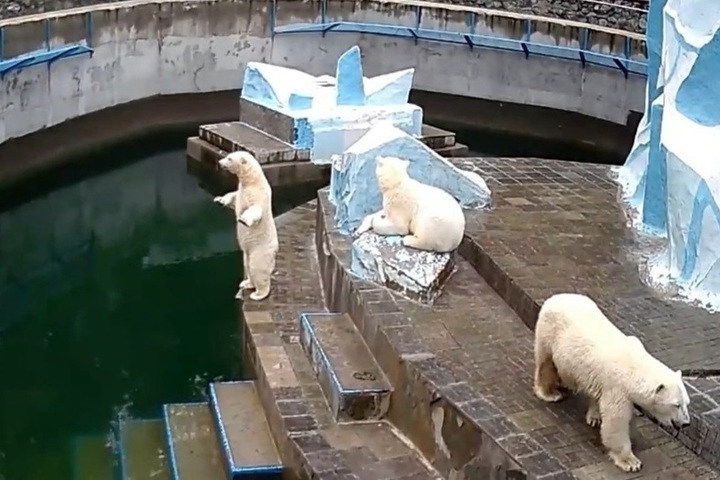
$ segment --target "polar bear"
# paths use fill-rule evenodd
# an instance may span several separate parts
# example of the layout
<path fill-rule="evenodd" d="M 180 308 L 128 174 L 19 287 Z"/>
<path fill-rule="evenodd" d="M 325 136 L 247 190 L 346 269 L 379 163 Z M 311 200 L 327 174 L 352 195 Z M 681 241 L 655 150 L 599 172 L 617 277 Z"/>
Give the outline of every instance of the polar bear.
<path fill-rule="evenodd" d="M 230 208 L 234 208 L 237 222 L 236 229 L 238 244 L 243 253 L 245 278 L 240 282 L 236 298 L 242 298 L 242 292 L 246 289 L 256 290 L 248 296 L 253 300 L 259 301 L 266 298 L 270 292 L 271 277 L 274 270 L 279 246 L 276 227 L 272 212 L 272 190 L 259 163 L 253 155 L 244 151 L 236 151 L 219 160 L 219 166 L 238 177 L 238 190 L 225 195 L 213 198 L 215 202 Z"/>
<path fill-rule="evenodd" d="M 404 235 L 403 242 L 404 246 L 422 250 L 440 252 L 451 252 L 458 247 L 463 237 L 465 228 L 465 218 L 461 206 L 451 195 L 439 188 L 421 183 L 411 178 L 408 173 L 409 161 L 393 157 L 377 157 L 376 162 L 376 173 L 383 200 L 383 209 L 365 217 L 356 231 L 356 236 L 370 230 L 380 235 Z"/>
<path fill-rule="evenodd" d="M 663 424 L 678 429 L 690 424 L 688 409 L 690 400 L 680 371 L 674 371 L 648 353 L 639 339 L 622 333 L 602 312 L 593 300 L 584 295 L 564 293 L 555 295 L 546 300 L 540 311 L 535 330 L 535 372 L 534 391 L 537 397 L 548 402 L 556 402 L 563 397 L 560 386 L 589 397 L 589 407 L 586 414 L 586 422 L 592 426 L 600 426 L 602 443 L 608 449 L 610 457 L 619 468 L 627 472 L 638 472 L 643 464 L 632 451 L 629 433 L 629 424 L 633 415 L 633 404 L 639 406 Z"/>

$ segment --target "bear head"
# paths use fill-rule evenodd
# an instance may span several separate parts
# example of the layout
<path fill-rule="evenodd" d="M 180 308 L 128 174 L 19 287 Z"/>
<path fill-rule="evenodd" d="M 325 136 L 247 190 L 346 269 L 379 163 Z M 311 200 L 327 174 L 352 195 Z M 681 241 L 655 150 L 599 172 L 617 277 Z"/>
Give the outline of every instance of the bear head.
<path fill-rule="evenodd" d="M 378 156 L 376 159 L 376 174 L 378 181 L 379 187 L 382 192 L 395 188 L 408 178 L 408 173 L 409 161 L 395 157 L 388 157 Z"/>
<path fill-rule="evenodd" d="M 226 157 L 220 159 L 218 163 L 222 168 L 235 175 L 241 183 L 251 182 L 260 175 L 264 175 L 261 166 L 257 160 L 250 152 L 244 151 L 237 151 L 229 153 Z"/>
<path fill-rule="evenodd" d="M 685 427 L 690 424 L 690 416 L 688 410 L 690 399 L 683 381 L 681 370 L 673 371 L 667 368 L 667 374 L 663 375 L 660 382 L 654 384 L 652 394 L 650 399 L 642 405 L 657 421 L 666 426 L 671 426 L 677 429 Z"/>

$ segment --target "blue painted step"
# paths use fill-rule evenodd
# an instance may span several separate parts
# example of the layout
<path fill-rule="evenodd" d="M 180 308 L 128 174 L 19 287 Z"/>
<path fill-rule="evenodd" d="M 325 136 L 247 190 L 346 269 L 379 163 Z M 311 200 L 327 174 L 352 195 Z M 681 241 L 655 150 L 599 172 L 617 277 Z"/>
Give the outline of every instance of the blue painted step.
<path fill-rule="evenodd" d="M 122 480 L 171 480 L 170 471 L 168 463 L 163 420 L 151 420 L 131 419 L 129 420 L 122 420 L 120 424 L 119 447 L 121 474 Z"/>
<path fill-rule="evenodd" d="M 220 448 L 212 414 L 207 403 L 165 404 L 164 409 L 165 432 L 168 447 L 171 475 L 173 480 L 224 480 L 226 476 L 222 452 Z"/>
<path fill-rule="evenodd" d="M 282 463 L 274 441 L 254 382 L 250 381 L 214 383 L 210 385 L 210 404 L 223 452 L 229 480 L 250 479 L 281 479 L 283 470 Z"/>

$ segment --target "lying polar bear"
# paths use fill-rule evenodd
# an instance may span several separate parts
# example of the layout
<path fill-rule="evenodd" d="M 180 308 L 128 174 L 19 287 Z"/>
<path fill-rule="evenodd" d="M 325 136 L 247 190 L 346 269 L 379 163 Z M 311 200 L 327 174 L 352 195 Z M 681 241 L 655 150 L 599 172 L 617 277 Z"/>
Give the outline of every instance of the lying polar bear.
<path fill-rule="evenodd" d="M 535 330 L 535 395 L 544 401 L 555 402 L 562 398 L 561 386 L 589 397 L 589 406 L 585 421 L 592 426 L 600 426 L 602 443 L 609 451 L 609 456 L 619 468 L 627 472 L 639 471 L 643 463 L 632 452 L 628 426 L 633 415 L 633 403 L 644 409 L 664 425 L 682 428 L 690 424 L 688 406 L 690 401 L 680 371 L 674 371 L 648 353 L 638 338 L 625 335 L 609 321 L 592 299 L 576 294 L 557 294 L 546 300 L 540 311 Z"/>
<path fill-rule="evenodd" d="M 380 235 L 404 235 L 403 244 L 407 247 L 443 253 L 455 250 L 462 240 L 465 228 L 465 219 L 461 206 L 451 195 L 439 188 L 421 183 L 411 178 L 408 173 L 409 161 L 393 157 L 377 157 L 376 162 L 376 173 L 383 200 L 383 209 L 365 217 L 356 231 L 356 236 L 371 230 Z"/>
<path fill-rule="evenodd" d="M 257 301 L 265 299 L 270 294 L 271 280 L 279 247 L 276 227 L 272 212 L 272 190 L 259 163 L 251 153 L 243 151 L 235 151 L 218 161 L 220 166 L 236 176 L 238 180 L 238 190 L 219 197 L 214 197 L 215 202 L 230 208 L 234 208 L 237 222 L 236 229 L 238 244 L 243 253 L 245 279 L 240 283 L 236 298 L 242 298 L 242 292 L 246 289 L 256 290 L 248 296 Z"/>

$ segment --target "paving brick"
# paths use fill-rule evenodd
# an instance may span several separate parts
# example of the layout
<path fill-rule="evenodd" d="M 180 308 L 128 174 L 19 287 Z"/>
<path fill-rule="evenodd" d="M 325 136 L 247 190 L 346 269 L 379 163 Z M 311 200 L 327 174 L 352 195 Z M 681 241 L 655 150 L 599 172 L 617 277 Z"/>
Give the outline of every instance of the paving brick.
<path fill-rule="evenodd" d="M 590 295 L 615 324 L 626 333 L 638 336 L 650 352 L 673 368 L 718 370 L 720 359 L 716 353 L 720 344 L 720 323 L 718 315 L 665 297 L 643 283 L 638 273 L 637 259 L 658 251 L 659 243 L 647 240 L 641 244 L 627 226 L 626 215 L 618 199 L 618 187 L 611 177 L 610 167 L 586 163 L 503 158 L 499 159 L 453 159 L 455 163 L 474 171 L 485 179 L 493 193 L 493 210 L 483 212 L 468 212 L 466 232 L 470 240 L 461 247 L 461 252 L 529 327 L 533 329 L 541 303 L 555 292 L 578 292 Z M 720 457 L 706 455 L 711 451 L 720 451 L 720 436 L 707 435 L 706 428 L 720 430 L 720 422 L 708 417 L 680 436 L 689 447 L 720 465 Z M 698 394 L 692 396 L 691 412 L 695 418 L 718 407 L 720 384 L 717 380 L 698 379 L 691 383 Z"/>
<path fill-rule="evenodd" d="M 351 316 L 358 326 L 374 325 L 373 329 L 362 328 L 368 344 L 379 363 L 393 383 L 394 391 L 389 417 L 423 452 L 434 452 L 435 463 L 443 475 L 468 480 L 502 472 L 508 478 L 575 478 L 578 471 L 586 478 L 627 478 L 609 459 L 600 443 L 599 431 L 584 424 L 585 403 L 577 397 L 552 405 L 537 400 L 532 392 L 533 354 L 532 333 L 497 290 L 521 303 L 521 311 L 527 315 L 537 312 L 533 299 L 526 294 L 513 293 L 514 282 L 497 275 L 493 287 L 479 275 L 477 263 L 489 264 L 501 261 L 483 255 L 479 248 L 466 245 L 461 253 L 475 262 L 460 259 L 458 270 L 432 308 L 395 297 L 378 299 L 381 293 L 365 287 L 354 289 L 355 277 L 349 274 L 347 258 L 336 254 L 349 240 L 331 235 L 324 238 L 330 256 L 320 256 L 320 271 L 333 273 L 323 276 L 324 290 L 334 295 L 349 295 Z M 631 478 L 653 478 L 657 472 L 672 469 L 687 473 L 695 456 L 645 419 L 635 419 L 641 428 L 631 430 L 636 454 L 646 456 L 652 465 Z M 320 191 L 317 235 L 325 236 L 324 225 L 332 222 L 332 209 L 325 192 Z M 509 441 L 521 435 L 536 449 L 523 455 L 509 455 Z M 528 205 L 514 206 L 540 219 L 543 213 L 541 197 L 530 196 Z M 678 446 L 678 455 L 673 462 L 657 460 L 653 447 L 666 454 L 666 445 Z M 557 267 L 538 257 L 534 261 L 542 271 L 532 280 L 538 282 Z M 396 322 L 405 317 L 410 320 L 399 326 L 386 326 L 375 317 L 390 315 Z M 438 338 L 454 340 L 444 349 L 430 347 Z M 509 250 L 502 259 L 516 268 L 524 263 L 508 259 Z M 490 219 L 491 227 L 499 232 L 503 221 Z M 527 220 L 518 229 L 531 236 Z M 342 304 L 338 298 L 326 298 L 329 305 Z M 560 243 L 562 247 L 571 244 L 571 234 Z M 582 273 L 590 272 L 592 262 L 588 261 Z M 560 234 L 573 232 L 561 224 Z M 532 244 L 526 242 L 523 247 L 532 251 Z M 716 472 L 708 468 L 708 474 L 718 477 Z M 547 293 L 547 287 L 537 291 Z"/>

